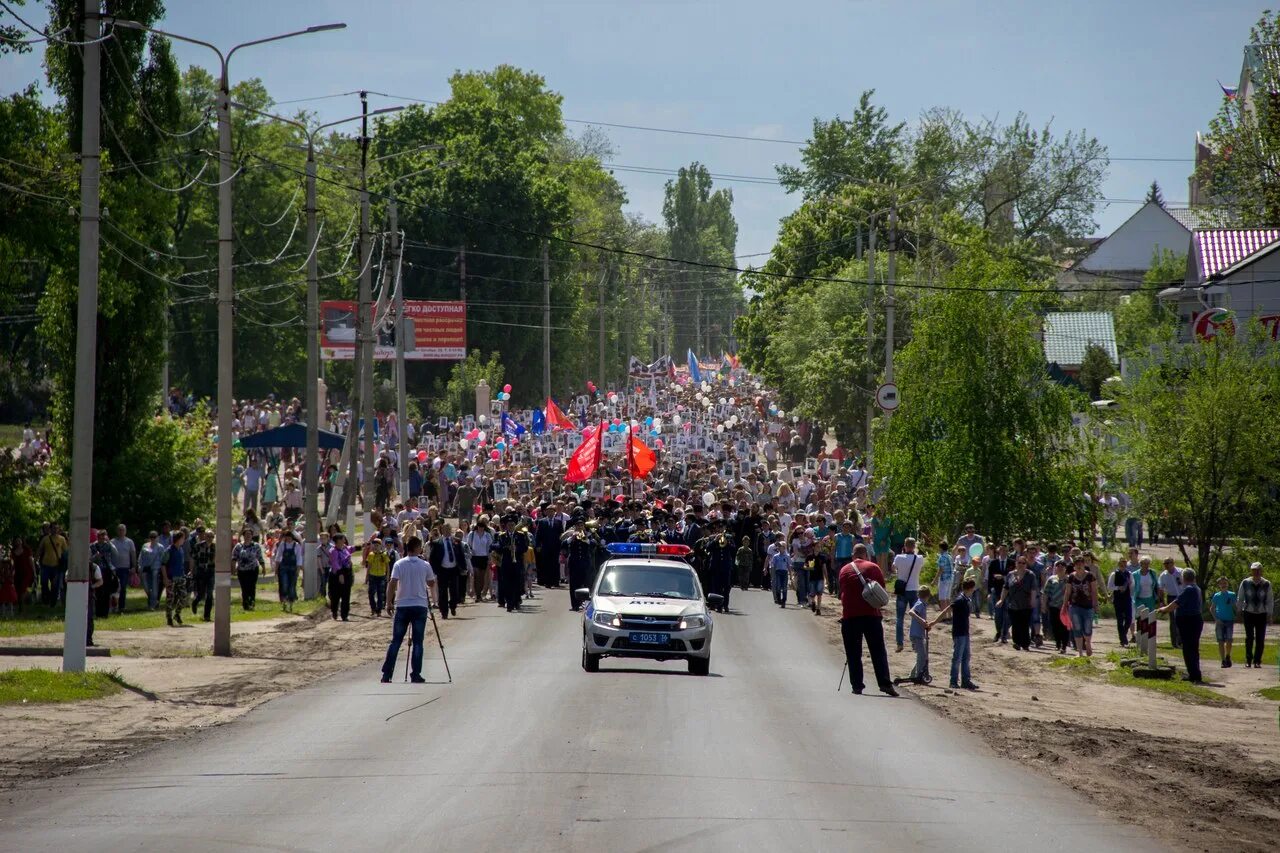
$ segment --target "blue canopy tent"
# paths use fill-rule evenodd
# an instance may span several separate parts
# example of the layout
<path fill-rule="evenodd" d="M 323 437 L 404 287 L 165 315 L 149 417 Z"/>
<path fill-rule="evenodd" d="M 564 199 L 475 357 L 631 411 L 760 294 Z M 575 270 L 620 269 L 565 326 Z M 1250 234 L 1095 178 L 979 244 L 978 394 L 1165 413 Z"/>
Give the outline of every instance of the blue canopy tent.
<path fill-rule="evenodd" d="M 238 440 L 237 445 L 249 449 L 280 448 L 290 448 L 305 449 L 307 445 L 307 426 L 302 423 L 292 423 L 245 436 Z M 321 429 L 318 432 L 319 448 L 323 450 L 336 449 L 341 450 L 344 445 L 344 435 Z"/>

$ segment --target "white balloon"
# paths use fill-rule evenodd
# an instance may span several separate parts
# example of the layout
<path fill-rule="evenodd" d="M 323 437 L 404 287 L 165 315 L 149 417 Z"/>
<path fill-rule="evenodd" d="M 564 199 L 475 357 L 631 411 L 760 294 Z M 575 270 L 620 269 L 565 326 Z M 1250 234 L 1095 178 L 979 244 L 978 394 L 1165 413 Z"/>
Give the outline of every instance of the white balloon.
<path fill-rule="evenodd" d="M 776 413 L 779 418 L 784 418 L 785 416 L 785 412 L 779 409 Z"/>
<path fill-rule="evenodd" d="M 794 423 L 798 423 L 799 418 L 798 417 L 798 416 L 793 415 L 792 419 Z"/>
<path fill-rule="evenodd" d="M 660 418 L 655 417 L 652 422 L 651 428 L 655 430 L 662 430 L 662 422 Z"/>
<path fill-rule="evenodd" d="M 469 441 L 464 438 L 459 441 L 460 448 L 465 451 L 469 448 Z"/>
<path fill-rule="evenodd" d="M 716 425 L 716 433 L 723 433 L 725 430 L 725 425 L 722 423 Z"/>
<path fill-rule="evenodd" d="M 479 424 L 485 424 L 487 421 L 487 416 L 483 414 L 480 414 L 477 419 Z"/>
<path fill-rule="evenodd" d="M 702 495 L 702 503 L 707 507 L 714 505 L 716 498 L 714 492 L 708 491 Z"/>
<path fill-rule="evenodd" d="M 736 398 L 732 397 L 728 398 L 728 404 L 732 406 L 732 405 L 736 405 Z"/>
<path fill-rule="evenodd" d="M 719 398 L 719 405 L 723 406 L 728 404 L 727 403 L 727 398 L 723 397 Z"/>
<path fill-rule="evenodd" d="M 673 424 L 678 427 L 682 424 L 682 419 L 681 415 L 677 414 L 673 416 L 672 421 Z"/>
<path fill-rule="evenodd" d="M 483 442 L 487 439 L 486 432 L 484 431 L 479 431 L 477 438 L 478 441 Z"/>

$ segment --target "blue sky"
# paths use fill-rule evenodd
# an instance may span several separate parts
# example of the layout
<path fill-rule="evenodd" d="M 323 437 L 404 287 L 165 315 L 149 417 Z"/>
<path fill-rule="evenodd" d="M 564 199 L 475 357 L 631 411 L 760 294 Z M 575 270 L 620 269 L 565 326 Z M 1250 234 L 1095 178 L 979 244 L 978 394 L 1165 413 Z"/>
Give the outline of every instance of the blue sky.
<path fill-rule="evenodd" d="M 1111 199 L 1140 199 L 1152 179 L 1158 179 L 1169 203 L 1185 201 L 1194 133 L 1204 128 L 1222 99 L 1216 80 L 1234 84 L 1240 72 L 1242 45 L 1266 3 L 1240 0 L 1090 0 L 1070 3 L 1045 0 L 714 0 L 481 0 L 437 2 L 399 0 L 169 0 L 164 28 L 227 45 L 317 23 L 346 21 L 348 29 L 246 50 L 233 60 L 233 78 L 260 76 L 279 101 L 363 88 L 427 99 L 446 98 L 449 73 L 509 63 L 541 73 L 563 97 L 566 118 L 796 140 L 806 139 L 814 117 L 848 116 L 862 89 L 873 88 L 894 119 L 913 120 L 929 106 L 951 106 L 970 116 L 1011 116 L 1022 109 L 1037 123 L 1052 119 L 1057 130 L 1085 129 L 1107 145 L 1113 157 L 1182 158 L 1175 162 L 1113 162 L 1103 195 Z M 608 128 L 617 164 L 673 169 L 698 159 L 718 174 L 773 177 L 773 164 L 797 161 L 796 146 Z M 741 255 L 769 250 L 779 222 L 798 202 L 775 185 L 725 181 L 734 191 Z M 635 213 L 660 220 L 664 176 L 617 171 Z M 43 75 L 36 56 L 0 60 L 0 89 L 7 92 Z M 359 111 L 355 95 L 300 104 L 330 120 Z M 1107 233 L 1133 212 L 1135 204 L 1116 201 L 1098 206 L 1098 233 Z M 208 64 L 207 50 L 178 44 L 179 62 Z M 31 17 L 42 23 L 40 6 L 28 4 Z"/>

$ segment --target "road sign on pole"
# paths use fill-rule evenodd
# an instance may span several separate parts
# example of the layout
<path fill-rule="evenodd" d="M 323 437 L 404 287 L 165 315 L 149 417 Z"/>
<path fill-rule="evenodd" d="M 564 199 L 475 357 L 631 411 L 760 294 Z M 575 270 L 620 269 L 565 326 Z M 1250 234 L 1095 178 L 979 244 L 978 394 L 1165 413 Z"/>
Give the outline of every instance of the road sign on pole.
<path fill-rule="evenodd" d="M 876 391 L 876 404 L 882 411 L 889 412 L 895 411 L 899 406 L 898 387 L 893 383 L 886 383 L 879 386 Z"/>

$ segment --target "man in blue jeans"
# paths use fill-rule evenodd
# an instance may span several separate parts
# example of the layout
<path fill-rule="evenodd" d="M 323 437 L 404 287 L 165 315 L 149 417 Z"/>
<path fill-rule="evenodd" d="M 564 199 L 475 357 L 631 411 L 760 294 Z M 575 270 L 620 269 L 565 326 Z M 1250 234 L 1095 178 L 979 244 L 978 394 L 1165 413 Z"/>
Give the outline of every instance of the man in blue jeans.
<path fill-rule="evenodd" d="M 400 646 L 407 632 L 411 631 L 411 679 L 413 683 L 424 683 L 425 679 L 421 676 L 425 627 L 429 612 L 431 598 L 436 588 L 436 577 L 429 563 L 421 558 L 422 540 L 416 536 L 408 538 L 405 547 L 406 556 L 397 561 L 392 568 L 387 593 L 388 610 L 393 617 L 393 636 L 388 648 L 382 669 L 381 683 L 391 682 Z"/>
<path fill-rule="evenodd" d="M 896 618 L 895 635 L 897 652 L 902 652 L 904 635 L 903 631 L 905 614 L 917 601 L 920 579 L 920 573 L 923 568 L 924 560 L 916 551 L 916 539 L 908 537 L 903 540 L 901 552 L 894 557 L 892 564 L 894 579 L 894 591 L 896 599 Z"/>

